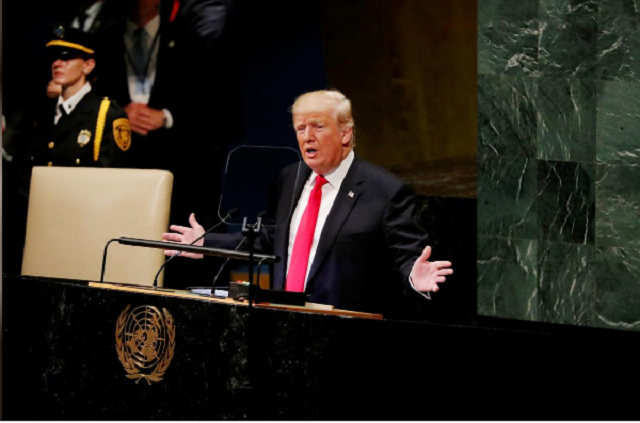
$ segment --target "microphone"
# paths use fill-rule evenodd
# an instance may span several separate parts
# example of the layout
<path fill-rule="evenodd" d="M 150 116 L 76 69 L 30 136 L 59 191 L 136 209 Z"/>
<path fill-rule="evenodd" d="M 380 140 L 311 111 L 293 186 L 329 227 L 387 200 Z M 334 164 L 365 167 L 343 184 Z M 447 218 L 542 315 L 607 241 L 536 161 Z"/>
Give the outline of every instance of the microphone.
<path fill-rule="evenodd" d="M 229 261 L 230 257 L 225 260 L 225 261 L 220 268 L 218 272 L 213 279 L 211 296 L 214 296 L 215 289 L 216 283 L 222 271 Z M 257 215 L 258 222 L 260 222 L 267 217 L 267 212 L 263 211 Z M 242 240 L 234 250 L 238 250 L 242 244 L 246 241 L 247 237 L 244 237 Z"/>
<path fill-rule="evenodd" d="M 240 211 L 238 208 L 234 208 L 228 211 L 226 216 L 219 222 L 215 225 L 210 228 L 206 231 L 199 237 L 188 245 L 193 245 L 197 242 L 203 238 L 213 230 L 223 223 L 232 218 L 238 215 Z M 172 260 L 176 257 L 182 254 L 182 251 L 178 251 L 178 252 L 165 261 L 160 268 L 154 279 L 153 288 L 157 288 L 157 284 L 159 276 L 166 265 Z"/>
<path fill-rule="evenodd" d="M 213 280 L 212 287 L 211 295 L 213 298 L 215 290 L 216 284 L 216 283 L 222 271 L 229 261 L 231 257 L 228 257 L 224 262 L 215 276 Z M 245 236 L 234 250 L 238 250 L 243 243 L 245 242 L 246 238 Z"/>

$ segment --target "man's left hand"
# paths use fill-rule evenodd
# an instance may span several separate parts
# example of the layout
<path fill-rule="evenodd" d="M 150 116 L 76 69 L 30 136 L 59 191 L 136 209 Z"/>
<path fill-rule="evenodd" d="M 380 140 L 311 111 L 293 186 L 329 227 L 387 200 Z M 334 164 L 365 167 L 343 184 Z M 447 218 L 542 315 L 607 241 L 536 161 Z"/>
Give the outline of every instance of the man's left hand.
<path fill-rule="evenodd" d="M 447 261 L 441 261 L 429 262 L 428 260 L 431 254 L 431 247 L 427 246 L 423 251 L 422 255 L 417 259 L 412 268 L 411 277 L 412 282 L 415 289 L 422 292 L 436 292 L 439 290 L 438 283 L 442 283 L 446 280 L 445 275 L 449 275 L 453 273 L 451 266 L 451 262 Z"/>

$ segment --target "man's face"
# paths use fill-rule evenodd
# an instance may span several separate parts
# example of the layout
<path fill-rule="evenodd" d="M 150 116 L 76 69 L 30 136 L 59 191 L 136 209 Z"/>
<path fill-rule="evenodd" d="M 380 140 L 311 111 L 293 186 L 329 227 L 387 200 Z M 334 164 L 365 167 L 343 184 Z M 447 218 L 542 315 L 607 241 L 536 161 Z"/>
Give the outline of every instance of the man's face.
<path fill-rule="evenodd" d="M 52 62 L 52 78 L 55 83 L 65 87 L 73 85 L 77 82 L 85 75 L 85 71 L 89 72 L 87 61 L 81 58 L 73 58 L 66 60 L 58 58 Z"/>
<path fill-rule="evenodd" d="M 303 159 L 308 166 L 318 174 L 324 175 L 336 167 L 348 153 L 351 129 L 340 130 L 334 111 L 329 109 L 324 111 L 297 113 L 293 113 L 293 124 Z"/>

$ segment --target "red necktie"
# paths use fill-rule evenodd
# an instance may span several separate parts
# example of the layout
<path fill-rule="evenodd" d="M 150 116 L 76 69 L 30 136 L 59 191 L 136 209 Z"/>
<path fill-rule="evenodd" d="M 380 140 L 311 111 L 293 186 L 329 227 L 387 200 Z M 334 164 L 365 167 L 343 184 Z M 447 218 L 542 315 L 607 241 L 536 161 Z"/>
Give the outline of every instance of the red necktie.
<path fill-rule="evenodd" d="M 287 278 L 286 291 L 304 292 L 305 280 L 309 260 L 309 256 L 313 240 L 321 202 L 322 192 L 322 186 L 328 182 L 323 176 L 318 175 L 313 189 L 310 194 L 307 206 L 302 217 L 295 239 Z"/>

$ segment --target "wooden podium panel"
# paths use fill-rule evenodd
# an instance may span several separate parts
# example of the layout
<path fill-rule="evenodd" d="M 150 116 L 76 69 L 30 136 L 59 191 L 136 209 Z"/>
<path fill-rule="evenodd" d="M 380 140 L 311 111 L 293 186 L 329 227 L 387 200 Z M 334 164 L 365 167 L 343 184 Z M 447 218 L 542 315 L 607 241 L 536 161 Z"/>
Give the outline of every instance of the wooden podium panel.
<path fill-rule="evenodd" d="M 188 296 L 91 286 L 89 282 L 3 275 L 3 418 L 11 420 L 89 420 L 304 419 L 424 420 L 531 419 L 637 419 L 636 392 L 611 379 L 623 373 L 628 380 L 639 380 L 637 333 L 512 321 L 510 326 L 465 326 L 382 320 L 255 307 Z M 567 397 L 582 399 L 579 406 Z M 135 366 L 151 363 L 146 369 Z"/>
<path fill-rule="evenodd" d="M 182 290 L 174 290 L 162 288 L 157 289 L 118 284 L 94 282 L 89 282 L 88 286 L 99 289 L 108 289 L 129 292 L 134 292 L 151 295 L 156 295 L 200 300 L 233 305 L 248 306 L 247 302 L 240 302 L 229 298 L 225 299 L 204 296 L 186 291 Z M 306 313 L 335 315 L 338 316 L 380 320 L 384 317 L 379 314 L 375 314 L 336 309 L 332 307 L 313 304 L 308 304 L 304 306 L 285 305 L 265 303 L 256 303 L 255 308 L 267 309 L 286 310 Z"/>

